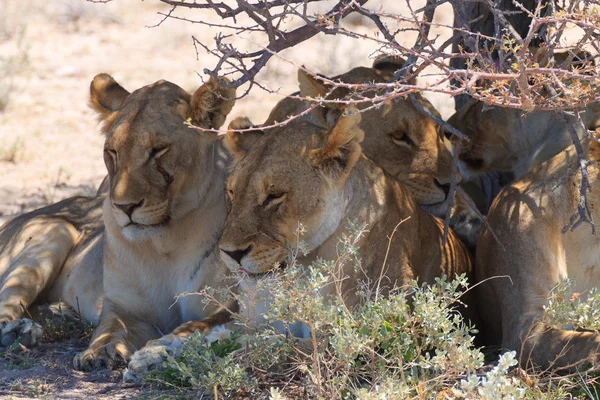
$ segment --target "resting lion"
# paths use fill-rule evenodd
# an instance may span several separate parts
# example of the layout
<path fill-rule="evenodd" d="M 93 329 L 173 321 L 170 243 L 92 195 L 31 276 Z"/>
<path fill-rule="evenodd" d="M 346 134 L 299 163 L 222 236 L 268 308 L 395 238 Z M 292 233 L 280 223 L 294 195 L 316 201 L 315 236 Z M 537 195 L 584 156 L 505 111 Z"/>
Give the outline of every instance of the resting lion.
<path fill-rule="evenodd" d="M 563 228 L 577 209 L 581 180 L 576 153 L 569 131 L 569 123 L 580 137 L 584 135 L 580 123 L 571 118 L 566 122 L 550 112 L 539 111 L 522 116 L 520 111 L 500 108 L 487 109 L 480 103 L 471 101 L 448 121 L 468 135 L 471 140 L 460 154 L 460 166 L 465 175 L 497 170 L 513 172 L 519 179 L 503 189 L 493 203 L 487 220 L 500 241 L 495 240 L 489 230 L 483 229 L 477 244 L 475 281 L 485 281 L 477 289 L 484 331 L 490 344 L 498 344 L 518 352 L 522 366 L 538 365 L 544 368 L 573 368 L 587 360 L 597 365 L 600 341 L 600 337 L 593 333 L 551 329 L 540 322 L 551 288 L 569 276 L 574 278 L 574 292 L 584 293 L 591 288 L 600 286 L 600 276 L 596 270 L 600 243 L 587 224 L 583 224 L 574 230 L 561 234 Z M 596 187 L 598 183 L 598 164 L 588 167 L 590 182 L 593 189 L 588 195 L 589 206 L 595 220 L 599 221 L 598 209 L 600 198 Z M 590 104 L 581 116 L 587 129 L 597 129 L 600 115 L 598 104 Z M 597 143 L 592 142 L 592 150 L 587 154 L 590 159 L 600 161 Z M 580 142 L 587 153 L 588 140 Z"/>
<path fill-rule="evenodd" d="M 360 127 L 366 134 L 361 146 L 364 154 L 379 165 L 390 175 L 403 183 L 423 209 L 441 218 L 445 217 L 448 202 L 446 200 L 450 185 L 452 155 L 445 143 L 445 139 L 441 127 L 430 118 L 423 114 L 407 99 L 398 98 L 387 102 L 381 107 L 373 109 L 371 103 L 363 102 L 358 104 L 359 109 L 371 108 L 361 113 L 362 117 Z M 385 56 L 375 60 L 371 68 L 358 67 L 329 80 L 351 84 L 362 83 L 383 83 L 388 81 L 396 70 L 402 67 L 404 60 L 398 57 Z M 475 244 L 481 222 L 476 214 L 457 196 L 454 200 L 451 225 L 460 238 L 472 248 Z M 348 87 L 339 87 L 332 90 L 331 86 L 299 69 L 298 74 L 300 92 L 294 95 L 310 98 L 325 98 L 329 100 L 357 98 Z M 285 98 L 276 105 L 265 122 L 265 126 L 284 121 L 307 110 L 312 106 L 311 102 L 292 98 Z M 324 127 L 330 127 L 331 123 L 342 113 L 346 105 L 342 103 L 326 102 L 316 108 L 305 118 Z M 431 103 L 419 94 L 414 94 L 416 100 L 433 115 L 441 117 Z M 372 97 L 382 93 L 372 90 L 362 94 L 366 97 Z M 461 179 L 458 173 L 456 178 L 457 184 Z"/>
<path fill-rule="evenodd" d="M 581 174 L 577 170 L 579 165 L 574 146 L 572 145 L 556 156 L 534 168 L 520 180 L 505 187 L 495 200 L 488 215 L 488 220 L 499 240 L 495 240 L 487 229 L 482 229 L 477 246 L 476 281 L 505 275 L 511 278 L 495 278 L 481 284 L 478 291 L 481 316 L 490 343 L 502 343 L 503 348 L 517 350 L 522 366 L 529 366 L 531 362 L 543 368 L 570 368 L 580 366 L 582 361 L 590 361 L 597 367 L 600 351 L 600 336 L 590 332 L 581 332 L 549 328 L 540 321 L 547 298 L 554 285 L 569 277 L 574 278 L 574 291 L 583 295 L 593 287 L 600 287 L 600 271 L 599 267 L 600 241 L 597 234 L 593 236 L 590 226 L 584 223 L 574 230 L 561 234 L 563 228 L 577 209 Z M 589 207 L 595 220 L 600 220 L 600 192 L 593 190 L 588 192 Z M 598 163 L 588 167 L 590 183 L 595 190 L 600 183 Z M 589 158 L 600 162 L 600 150 L 595 142 Z"/>
<path fill-rule="evenodd" d="M 19 337 L 27 344 L 34 344 L 41 334 L 41 327 L 22 317 L 26 309 L 35 302 L 65 301 L 96 326 L 89 348 L 74 359 L 75 368 L 87 371 L 101 367 L 110 367 L 119 358 L 126 360 L 149 340 L 170 332 L 184 336 L 202 325 L 191 322 L 211 316 L 217 322 L 220 310 L 216 305 L 205 306 L 198 296 L 186 297 L 173 305 L 175 296 L 183 292 L 195 292 L 207 286 L 221 285 L 227 269 L 220 258 L 217 246 L 226 215 L 224 186 L 230 165 L 230 157 L 216 133 L 190 129 L 183 124 L 187 119 L 204 128 L 219 128 L 234 104 L 235 90 L 223 87 L 216 79 L 211 79 L 191 95 L 172 83 L 160 81 L 129 93 L 106 74 L 99 74 L 92 82 L 90 88 L 92 106 L 100 115 L 106 137 L 104 156 L 109 178 L 98 192 L 109 192 L 92 198 L 76 197 L 19 217 L 6 224 L 0 231 L 0 315 L 3 345 Z"/>
<path fill-rule="evenodd" d="M 375 285 L 381 278 L 381 288 L 385 291 L 408 284 L 414 279 L 430 283 L 443 274 L 451 277 L 455 274 L 470 273 L 471 267 L 468 251 L 451 230 L 446 245 L 442 245 L 443 222 L 420 209 L 410 191 L 362 154 L 361 145 L 364 135 L 359 126 L 361 115 L 355 113 L 341 118 L 329 129 L 299 118 L 269 133 L 237 133 L 231 130 L 225 143 L 236 159 L 236 165 L 227 182 L 231 207 L 220 244 L 222 255 L 231 267 L 245 271 L 250 281 L 273 269 L 275 264 L 282 262 L 288 253 L 286 245 L 293 246 L 297 239 L 295 233 L 300 221 L 308 232 L 301 238 L 307 245 L 310 254 L 299 261 L 304 265 L 317 257 L 329 260 L 336 258 L 339 236 L 346 231 L 348 219 L 357 219 L 359 224 L 366 224 L 367 232 L 358 244 L 362 267 L 361 272 L 346 264 L 340 275 L 348 277 L 341 283 L 346 303 L 350 307 L 360 300 L 355 288 L 359 279 Z M 398 226 L 392 237 L 390 251 L 386 258 L 389 237 Z"/>

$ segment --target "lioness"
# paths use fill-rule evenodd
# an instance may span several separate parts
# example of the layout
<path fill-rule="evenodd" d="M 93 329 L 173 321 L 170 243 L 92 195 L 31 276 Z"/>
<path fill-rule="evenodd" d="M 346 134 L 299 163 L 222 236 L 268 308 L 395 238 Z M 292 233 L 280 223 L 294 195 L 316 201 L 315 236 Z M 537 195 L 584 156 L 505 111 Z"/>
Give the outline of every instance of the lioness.
<path fill-rule="evenodd" d="M 450 275 L 471 272 L 471 263 L 466 249 L 451 230 L 446 245 L 442 246 L 443 222 L 420 209 L 410 191 L 362 154 L 361 145 L 364 135 L 360 127 L 360 113 L 340 117 L 330 130 L 306 120 L 297 119 L 267 134 L 229 132 L 225 144 L 235 157 L 236 165 L 227 182 L 227 191 L 231 205 L 220 244 L 223 258 L 234 268 L 245 271 L 250 281 L 272 270 L 277 263 L 283 262 L 288 252 L 287 246 L 293 247 L 297 240 L 295 233 L 300 221 L 308 233 L 301 238 L 307 243 L 309 255 L 299 261 L 306 266 L 313 258 L 336 259 L 338 239 L 345 230 L 347 220 L 356 218 L 359 224 L 366 224 L 367 232 L 358 244 L 362 269 L 358 271 L 347 265 L 341 273 L 344 277 L 341 290 L 349 307 L 360 301 L 355 287 L 360 279 L 375 284 L 380 281 L 383 291 L 407 284 L 413 279 L 430 283 L 443 274 Z M 386 249 L 390 239 L 392 244 L 386 262 Z"/>
<path fill-rule="evenodd" d="M 186 297 L 173 306 L 175 296 L 183 292 L 197 291 L 208 285 L 219 285 L 227 270 L 220 258 L 217 244 L 224 224 L 226 209 L 224 186 L 230 163 L 230 157 L 216 133 L 189 129 L 184 124 L 189 118 L 194 124 L 207 128 L 220 128 L 234 103 L 235 90 L 227 88 L 212 78 L 191 95 L 172 83 L 160 81 L 129 93 L 105 73 L 95 77 L 90 86 L 91 104 L 100 115 L 106 137 L 104 157 L 110 179 L 98 191 L 108 193 L 94 198 L 73 198 L 20 217 L 6 224 L 0 231 L 0 315 L 3 341 L 13 340 L 17 336 L 25 337 L 27 344 L 34 344 L 42 330 L 21 316 L 32 303 L 62 300 L 81 312 L 82 316 L 97 325 L 88 349 L 74 358 L 75 368 L 87 371 L 101 367 L 110 367 L 119 357 L 126 360 L 149 340 L 170 332 L 185 336 L 191 326 L 184 323 L 219 314 L 217 305 L 205 306 L 198 297 Z"/>
<path fill-rule="evenodd" d="M 564 234 L 560 233 L 577 207 L 581 174 L 577 173 L 578 163 L 569 128 L 573 129 L 580 138 L 586 135 L 580 123 L 573 117 L 563 118 L 551 112 L 538 111 L 523 115 L 521 111 L 497 107 L 488 108 L 474 99 L 449 119 L 450 123 L 469 136 L 470 140 L 459 156 L 459 165 L 464 176 L 491 171 L 511 172 L 519 179 L 503 189 L 490 208 L 488 220 L 499 241 L 495 240 L 489 230 L 483 230 L 477 244 L 475 279 L 479 282 L 496 277 L 480 284 L 476 290 L 479 301 L 484 331 L 489 343 L 518 351 L 522 365 L 527 366 L 531 362 L 543 367 L 567 368 L 576 366 L 586 359 L 595 362 L 600 342 L 595 334 L 547 328 L 540 320 L 549 293 L 555 284 L 570 276 L 575 279 L 574 291 L 583 292 L 600 284 L 595 268 L 599 243 L 586 224 Z M 588 106 L 581 114 L 585 128 L 592 130 L 599 128 L 600 106 L 596 103 Z M 599 200 L 595 190 L 587 193 L 592 215 L 597 218 L 596 204 Z M 598 165 L 588 167 L 591 186 L 597 181 Z M 592 144 L 593 151 L 587 154 L 594 160 L 598 160 L 597 144 Z M 587 153 L 588 140 L 584 138 L 581 142 Z"/>
<path fill-rule="evenodd" d="M 374 108 L 367 102 L 358 103 L 358 108 L 363 109 L 360 127 L 366 134 L 361 146 L 364 154 L 379 165 L 390 175 L 401 182 L 409 189 L 419 205 L 427 211 L 441 218 L 445 216 L 448 204 L 446 200 L 449 190 L 451 174 L 452 156 L 446 143 L 441 127 L 421 112 L 408 99 L 396 99 L 385 103 L 382 107 Z M 383 56 L 375 60 L 371 68 L 358 67 L 328 80 L 350 84 L 381 83 L 387 82 L 396 70 L 403 66 L 404 60 L 398 57 Z M 294 95 L 310 98 L 324 98 L 329 100 L 358 98 L 348 86 L 334 88 L 299 68 L 298 75 L 300 91 Z M 458 236 L 470 247 L 474 247 L 481 224 L 479 217 L 458 196 L 454 201 L 451 224 Z M 276 122 L 284 121 L 307 110 L 312 106 L 311 102 L 292 98 L 285 98 L 276 105 L 263 125 L 271 125 Z M 311 111 L 307 119 L 329 129 L 346 105 L 342 103 L 326 102 Z M 428 100 L 419 94 L 414 94 L 417 101 L 435 116 L 442 117 Z M 360 95 L 369 98 L 382 93 L 372 89 Z M 456 181 L 460 183 L 461 177 L 457 172 Z"/>
<path fill-rule="evenodd" d="M 545 325 L 541 320 L 548 296 L 555 284 L 569 277 L 574 279 L 574 292 L 585 294 L 591 288 L 600 286 L 600 270 L 599 266 L 600 240 L 597 234 L 593 236 L 589 224 L 583 224 L 574 230 L 561 234 L 562 229 L 578 206 L 581 174 L 577 172 L 579 165 L 573 144 L 550 160 L 535 167 L 520 180 L 505 187 L 495 200 L 488 215 L 489 222 L 498 238 L 498 243 L 484 227 L 477 243 L 476 281 L 493 278 L 479 286 L 477 291 L 483 323 L 490 343 L 501 343 L 503 348 L 517 350 L 522 367 L 532 363 L 545 368 L 576 368 L 585 360 L 597 366 L 600 349 L 600 337 L 594 333 L 554 329 Z M 599 221 L 600 193 L 596 190 L 588 191 L 589 208 L 595 220 Z M 600 181 L 598 163 L 588 167 L 590 183 L 595 190 Z M 588 153 L 591 159 L 600 161 L 599 145 L 593 141 L 593 151 Z"/>

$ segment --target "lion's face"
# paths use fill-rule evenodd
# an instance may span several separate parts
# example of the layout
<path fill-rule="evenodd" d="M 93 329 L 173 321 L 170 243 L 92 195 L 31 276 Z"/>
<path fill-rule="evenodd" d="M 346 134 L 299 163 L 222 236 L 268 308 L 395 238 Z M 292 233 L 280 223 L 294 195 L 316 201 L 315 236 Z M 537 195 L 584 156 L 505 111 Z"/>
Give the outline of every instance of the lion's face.
<path fill-rule="evenodd" d="M 362 113 L 360 127 L 365 133 L 362 149 L 364 154 L 379 165 L 391 176 L 405 185 L 411 192 L 419 204 L 428 211 L 438 216 L 445 215 L 445 202 L 449 189 L 451 177 L 452 155 L 440 129 L 432 119 L 422 114 L 408 99 L 396 99 L 387 102 L 378 108 L 368 109 L 372 104 L 362 103 L 359 108 L 367 109 Z M 328 96 L 330 89 L 322 82 L 300 70 L 299 75 L 301 95 L 314 98 L 323 97 L 334 99 L 352 97 L 352 93 L 346 88 L 337 88 Z M 356 68 L 334 79 L 347 83 L 384 82 L 376 61 L 373 68 Z M 324 126 L 333 119 L 343 106 L 330 103 L 318 108 L 312 114 Z M 425 99 L 417 95 L 415 97 L 422 107 L 439 117 L 437 110 Z M 457 170 L 456 183 L 460 182 L 461 178 Z M 375 93 L 366 93 L 367 97 Z"/>
<path fill-rule="evenodd" d="M 511 140 L 514 132 L 521 132 L 518 125 L 520 120 L 519 111 L 506 108 L 495 108 L 487 110 L 483 103 L 472 99 L 448 120 L 450 124 L 468 136 L 469 141 L 463 141 L 459 155 L 459 167 L 462 175 L 466 178 L 492 171 L 510 172 L 514 169 L 518 159 L 517 155 L 524 150 L 517 147 L 517 142 Z M 451 140 L 454 145 L 460 140 L 453 136 Z"/>
<path fill-rule="evenodd" d="M 360 143 L 363 133 L 358 127 L 359 113 L 342 119 L 329 131 L 305 121 L 296 120 L 281 128 L 279 132 L 251 135 L 229 131 L 227 146 L 239 161 L 228 180 L 226 189 L 232 206 L 220 243 L 223 259 L 231 266 L 242 269 L 251 275 L 261 274 L 269 271 L 288 254 L 288 249 L 297 246 L 298 221 L 301 221 L 307 233 L 301 238 L 311 250 L 321 245 L 337 228 L 341 220 L 345 199 L 343 195 L 344 182 L 360 155 Z"/>
<path fill-rule="evenodd" d="M 435 214 L 443 214 L 442 206 L 448 193 L 451 175 L 452 157 L 451 153 L 445 145 L 443 136 L 439 134 L 436 124 L 429 118 L 423 115 L 407 100 L 396 100 L 377 109 L 364 112 L 361 127 L 365 133 L 365 138 L 362 144 L 364 154 L 379 165 L 394 178 L 402 183 L 411 191 L 417 202 L 429 211 Z M 460 174 L 455 181 L 460 182 Z"/>
<path fill-rule="evenodd" d="M 222 123 L 233 104 L 234 90 L 222 89 L 216 80 L 211 80 L 196 91 L 193 96 L 172 83 L 160 81 L 137 90 L 130 94 L 121 87 L 108 75 L 102 73 L 93 80 L 91 87 L 92 106 L 102 114 L 105 135 L 104 158 L 109 176 L 109 188 L 110 214 L 123 235 L 130 240 L 141 240 L 160 234 L 169 223 L 182 217 L 198 205 L 197 193 L 202 184 L 202 171 L 211 155 L 205 154 L 208 142 L 215 140 L 216 134 L 190 129 L 183 123 L 190 118 L 193 123 L 206 128 L 218 127 Z"/>

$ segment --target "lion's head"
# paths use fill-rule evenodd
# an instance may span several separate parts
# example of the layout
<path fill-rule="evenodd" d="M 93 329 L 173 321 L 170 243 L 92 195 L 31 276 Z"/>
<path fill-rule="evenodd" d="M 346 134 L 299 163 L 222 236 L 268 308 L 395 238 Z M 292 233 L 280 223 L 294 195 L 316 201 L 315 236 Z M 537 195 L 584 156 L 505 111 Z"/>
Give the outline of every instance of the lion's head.
<path fill-rule="evenodd" d="M 420 205 L 430 212 L 439 216 L 445 214 L 444 202 L 448 193 L 451 174 L 452 157 L 440 128 L 433 120 L 420 112 L 410 100 L 402 98 L 386 101 L 381 107 L 373 108 L 372 103 L 362 102 L 357 106 L 363 110 L 360 127 L 365 133 L 362 149 L 364 154 L 379 165 L 389 174 L 408 188 Z M 403 64 L 403 59 L 385 57 L 375 61 L 373 68 L 359 67 L 330 80 L 349 84 L 370 83 L 385 83 Z M 300 69 L 298 73 L 301 97 L 324 98 L 328 100 L 357 98 L 356 94 L 348 87 L 339 87 L 332 90 L 331 86 L 317 77 L 312 76 Z M 347 106 L 343 103 L 328 102 L 312 110 L 311 115 L 314 121 L 320 125 L 329 128 Z M 302 112 L 301 103 L 297 100 L 288 98 L 281 101 L 272 112 L 265 124 L 286 120 L 290 116 Z M 436 116 L 440 116 L 431 103 L 419 95 L 415 95 L 417 102 Z M 383 92 L 373 90 L 360 95 L 367 97 L 373 97 Z M 306 102 L 302 107 L 307 108 Z"/>
<path fill-rule="evenodd" d="M 297 119 L 271 133 L 252 132 L 240 133 L 230 130 L 224 143 L 234 155 L 237 163 L 227 182 L 227 191 L 232 206 L 220 243 L 224 260 L 231 264 L 231 259 L 250 275 L 260 274 L 270 271 L 276 262 L 282 262 L 287 254 L 287 246 L 295 247 L 297 239 L 298 221 L 302 221 L 307 233 L 302 237 L 310 251 L 321 245 L 337 228 L 343 218 L 342 214 L 347 197 L 344 192 L 344 183 L 361 155 L 360 143 L 364 134 L 359 127 L 360 113 L 341 117 L 331 129 L 326 129 L 308 121 Z M 237 128 L 240 121 L 244 125 L 248 120 L 238 120 L 233 123 Z"/>
<path fill-rule="evenodd" d="M 488 107 L 483 102 L 472 99 L 448 120 L 450 124 L 468 136 L 469 141 L 463 141 L 459 154 L 459 167 L 463 176 L 468 179 L 476 175 L 497 171 L 510 173 L 517 179 L 523 176 L 533 166 L 545 161 L 558 153 L 572 143 L 570 130 L 574 130 L 580 138 L 586 136 L 581 124 L 575 117 L 561 116 L 551 111 L 533 111 L 527 114 L 523 110 L 501 107 Z M 590 103 L 580 114 L 584 126 L 589 130 L 597 130 L 600 125 L 600 103 Z M 456 144 L 459 139 L 452 137 L 452 143 Z"/>
<path fill-rule="evenodd" d="M 482 102 L 471 100 L 447 121 L 454 127 L 469 137 L 469 141 L 462 141 L 459 156 L 459 167 L 463 176 L 467 177 L 492 171 L 499 171 L 508 172 L 512 171 L 517 161 L 517 155 L 520 149 L 516 148 L 516 143 L 511 142 L 512 132 L 520 132 L 519 124 L 521 111 L 507 108 L 489 108 Z M 456 144 L 459 139 L 453 135 L 451 143 Z"/>
<path fill-rule="evenodd" d="M 220 84 L 217 79 L 212 78 L 192 95 L 174 84 L 163 80 L 129 93 L 107 74 L 98 74 L 90 85 L 91 105 L 98 112 L 103 123 L 102 131 L 105 135 L 104 158 L 109 176 L 108 201 L 111 207 L 105 206 L 105 219 L 114 222 L 106 227 L 115 225 L 128 240 L 139 240 L 158 235 L 172 220 L 176 220 L 198 206 L 198 196 L 203 186 L 209 184 L 202 177 L 214 155 L 208 153 L 208 143 L 216 140 L 217 133 L 190 129 L 184 123 L 189 120 L 192 124 L 205 128 L 218 128 L 224 123 L 226 116 L 234 105 L 235 91 Z"/>

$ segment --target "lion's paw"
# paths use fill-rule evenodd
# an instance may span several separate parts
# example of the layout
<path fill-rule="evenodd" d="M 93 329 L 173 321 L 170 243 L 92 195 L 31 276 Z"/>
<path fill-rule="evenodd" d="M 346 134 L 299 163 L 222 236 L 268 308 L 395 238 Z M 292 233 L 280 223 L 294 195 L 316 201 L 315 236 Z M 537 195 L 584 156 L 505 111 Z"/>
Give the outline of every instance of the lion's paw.
<path fill-rule="evenodd" d="M 0 323 L 0 346 L 7 347 L 18 341 L 22 346 L 31 347 L 38 344 L 43 334 L 43 330 L 41 325 L 27 318 L 23 318 L 10 321 L 5 321 Z"/>
<path fill-rule="evenodd" d="M 125 359 L 122 354 L 118 351 L 114 345 L 109 344 L 95 349 L 90 348 L 81 353 L 77 354 L 73 360 L 73 365 L 75 369 L 80 371 L 89 372 L 101 369 L 111 369 L 116 366 L 119 361 Z"/>
<path fill-rule="evenodd" d="M 168 355 L 175 357 L 180 354 L 184 342 L 182 338 L 173 334 L 169 334 L 158 339 L 149 341 L 144 347 L 134 353 L 126 369 L 123 374 L 123 383 L 139 383 L 147 372 L 161 369 L 164 361 L 166 361 Z"/>

